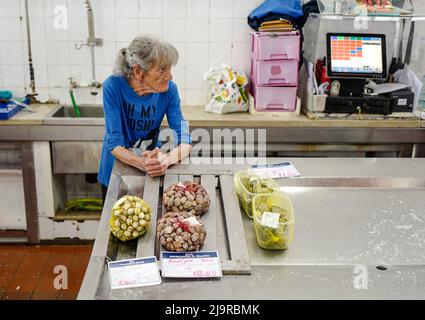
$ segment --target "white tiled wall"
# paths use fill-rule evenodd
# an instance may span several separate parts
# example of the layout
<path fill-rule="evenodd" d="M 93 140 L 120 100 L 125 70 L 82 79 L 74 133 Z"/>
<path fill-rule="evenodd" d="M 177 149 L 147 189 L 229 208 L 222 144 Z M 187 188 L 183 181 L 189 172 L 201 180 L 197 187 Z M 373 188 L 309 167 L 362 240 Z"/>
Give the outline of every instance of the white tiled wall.
<path fill-rule="evenodd" d="M 223 62 L 248 71 L 249 65 L 249 43 L 247 19 L 248 13 L 260 4 L 263 0 L 91 0 L 95 19 L 95 35 L 104 40 L 103 47 L 95 47 L 96 65 L 96 77 L 101 82 L 111 73 L 117 50 L 128 45 L 131 40 L 140 33 L 149 33 L 158 35 L 174 44 L 179 51 L 180 59 L 174 71 L 174 79 L 178 84 L 182 103 L 199 105 L 206 102 L 206 85 L 202 77 L 207 70 Z M 29 4 L 31 35 L 31 44 L 36 81 L 36 86 L 42 100 L 49 98 L 59 99 L 62 103 L 70 103 L 68 92 L 68 77 L 74 77 L 81 83 L 89 81 L 91 75 L 89 50 L 86 46 L 79 50 L 74 49 L 74 43 L 87 40 L 86 12 L 83 0 L 30 0 Z M 29 75 L 27 62 L 26 23 L 24 5 L 24 0 L 0 0 L 0 90 L 7 89 L 12 90 L 16 96 L 22 96 L 29 91 Z M 57 18 L 55 9 L 58 5 L 67 7 L 67 29 L 56 29 L 53 24 Z M 102 95 L 91 96 L 85 88 L 76 90 L 77 103 L 101 103 Z"/>

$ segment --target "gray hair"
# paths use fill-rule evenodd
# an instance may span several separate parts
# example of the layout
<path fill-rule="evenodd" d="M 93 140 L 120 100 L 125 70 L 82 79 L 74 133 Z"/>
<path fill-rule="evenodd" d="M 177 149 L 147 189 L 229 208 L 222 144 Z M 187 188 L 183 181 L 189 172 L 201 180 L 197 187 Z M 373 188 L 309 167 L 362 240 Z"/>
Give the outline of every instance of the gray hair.
<path fill-rule="evenodd" d="M 170 66 L 176 65 L 178 60 L 178 51 L 172 44 L 150 35 L 140 35 L 133 40 L 127 48 L 120 49 L 116 59 L 116 61 L 113 73 L 118 76 L 122 76 L 129 78 L 133 73 L 132 68 L 134 65 L 138 65 L 145 71 L 149 70 L 154 64 Z"/>

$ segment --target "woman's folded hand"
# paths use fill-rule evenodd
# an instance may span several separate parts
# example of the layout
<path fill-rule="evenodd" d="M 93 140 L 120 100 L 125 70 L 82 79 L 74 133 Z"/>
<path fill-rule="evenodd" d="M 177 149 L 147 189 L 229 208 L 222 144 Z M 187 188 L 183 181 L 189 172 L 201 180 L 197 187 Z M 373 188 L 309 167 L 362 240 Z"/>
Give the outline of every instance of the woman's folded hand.
<path fill-rule="evenodd" d="M 163 176 L 165 173 L 169 165 L 169 161 L 168 157 L 159 150 L 159 148 L 155 148 L 154 150 L 150 151 L 144 151 L 142 155 L 143 162 L 144 162 L 143 166 L 146 173 L 152 177 Z"/>

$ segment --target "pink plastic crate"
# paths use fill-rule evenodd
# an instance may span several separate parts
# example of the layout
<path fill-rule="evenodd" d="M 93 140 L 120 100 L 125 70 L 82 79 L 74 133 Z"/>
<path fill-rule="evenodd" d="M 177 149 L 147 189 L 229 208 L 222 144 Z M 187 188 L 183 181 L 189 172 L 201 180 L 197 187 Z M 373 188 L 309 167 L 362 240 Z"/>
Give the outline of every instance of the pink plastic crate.
<path fill-rule="evenodd" d="M 251 85 L 251 94 L 253 95 L 255 103 L 255 110 L 262 111 L 282 111 L 291 112 L 295 111 L 296 107 L 296 101 L 297 87 L 266 87 L 256 86 L 253 82 Z"/>
<path fill-rule="evenodd" d="M 251 51 L 256 60 L 266 61 L 271 60 L 281 60 L 286 59 L 295 60 L 299 60 L 300 56 L 300 36 L 298 31 L 292 32 L 251 32 L 252 40 L 252 44 Z"/>
<path fill-rule="evenodd" d="M 251 79 L 256 85 L 261 86 L 297 86 L 298 82 L 298 60 L 287 60 L 265 61 L 255 61 L 253 57 L 251 60 Z"/>

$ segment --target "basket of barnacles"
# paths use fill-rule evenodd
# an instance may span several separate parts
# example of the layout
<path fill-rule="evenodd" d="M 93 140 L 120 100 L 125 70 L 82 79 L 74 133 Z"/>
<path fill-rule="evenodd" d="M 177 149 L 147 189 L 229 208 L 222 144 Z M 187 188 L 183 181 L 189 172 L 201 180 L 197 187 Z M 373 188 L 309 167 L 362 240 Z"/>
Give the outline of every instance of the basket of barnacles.
<path fill-rule="evenodd" d="M 146 201 L 136 196 L 126 195 L 116 201 L 112 209 L 112 214 L 109 222 L 112 234 L 121 241 L 128 241 L 139 237 L 147 231 L 150 224 L 152 209 Z"/>
<path fill-rule="evenodd" d="M 210 198 L 207 192 L 203 186 L 197 183 L 189 181 L 179 182 L 170 186 L 164 191 L 163 198 L 163 204 L 165 208 L 169 211 L 178 212 L 188 212 L 198 216 L 205 214 L 208 210 L 210 205 Z"/>
<path fill-rule="evenodd" d="M 163 247 L 170 251 L 184 252 L 187 251 L 199 251 L 203 245 L 206 235 L 206 230 L 201 219 L 199 217 L 188 212 L 167 212 L 162 218 L 158 220 L 157 227 L 157 237 Z"/>

